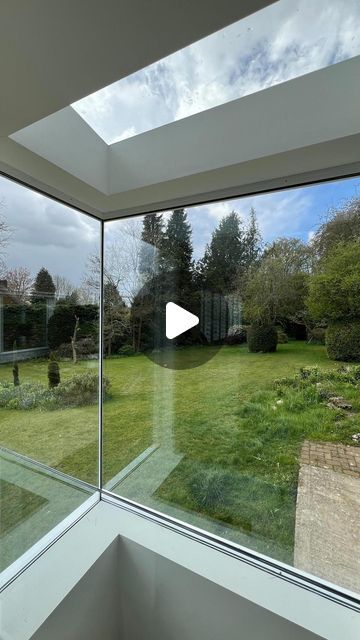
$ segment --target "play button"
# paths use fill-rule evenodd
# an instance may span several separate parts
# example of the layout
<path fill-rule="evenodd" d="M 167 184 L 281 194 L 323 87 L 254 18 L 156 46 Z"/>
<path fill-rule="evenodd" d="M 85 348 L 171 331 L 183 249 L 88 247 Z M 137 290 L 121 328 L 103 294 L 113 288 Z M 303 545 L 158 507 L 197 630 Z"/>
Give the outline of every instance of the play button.
<path fill-rule="evenodd" d="M 170 302 L 166 304 L 166 335 L 167 339 L 171 340 L 182 334 L 195 326 L 199 324 L 199 317 L 186 310 L 175 303 Z"/>

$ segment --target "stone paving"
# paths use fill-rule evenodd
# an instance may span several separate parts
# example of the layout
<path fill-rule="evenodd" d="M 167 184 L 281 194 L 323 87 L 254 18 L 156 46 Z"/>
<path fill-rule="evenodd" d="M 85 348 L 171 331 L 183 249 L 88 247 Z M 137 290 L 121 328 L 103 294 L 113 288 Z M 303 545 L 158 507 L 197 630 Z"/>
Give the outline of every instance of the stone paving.
<path fill-rule="evenodd" d="M 322 442 L 311 442 L 305 441 L 301 453 L 296 512 L 294 560 L 294 566 L 298 568 L 355 592 L 360 592 L 360 555 L 358 551 L 360 544 L 360 447 Z"/>
<path fill-rule="evenodd" d="M 314 466 L 339 472 L 349 476 L 360 477 L 360 447 L 343 445 L 343 444 L 324 442 L 305 441 L 302 447 L 300 460 L 300 464 L 305 464 Z"/>

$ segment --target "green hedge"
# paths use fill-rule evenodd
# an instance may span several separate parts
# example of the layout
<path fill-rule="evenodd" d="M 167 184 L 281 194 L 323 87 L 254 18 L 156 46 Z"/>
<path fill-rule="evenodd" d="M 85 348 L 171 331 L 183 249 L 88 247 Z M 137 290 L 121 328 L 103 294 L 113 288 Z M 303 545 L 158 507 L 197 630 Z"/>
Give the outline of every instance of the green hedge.
<path fill-rule="evenodd" d="M 48 342 L 49 346 L 52 350 L 56 350 L 61 345 L 69 343 L 74 331 L 75 323 L 75 316 L 78 316 L 80 320 L 79 325 L 79 329 L 77 335 L 78 340 L 85 338 L 93 338 L 97 341 L 98 329 L 98 307 L 95 305 L 89 305 L 57 304 L 51 317 L 48 324 Z"/>
<path fill-rule="evenodd" d="M 4 351 L 9 351 L 13 349 L 16 342 L 16 348 L 27 348 L 42 347 L 46 346 L 46 322 L 47 312 L 46 305 L 42 304 L 31 305 L 21 304 L 6 304 L 3 308 Z"/>
<path fill-rule="evenodd" d="M 254 325 L 250 325 L 252 326 L 248 329 L 247 336 L 248 347 L 250 352 L 262 352 L 267 353 L 276 351 L 278 340 L 278 336 L 277 331 L 274 326 Z"/>
<path fill-rule="evenodd" d="M 326 332 L 326 346 L 328 355 L 331 359 L 345 361 L 351 361 L 360 362 L 360 321 L 352 321 L 354 322 L 342 323 L 337 323 L 329 326 Z"/>

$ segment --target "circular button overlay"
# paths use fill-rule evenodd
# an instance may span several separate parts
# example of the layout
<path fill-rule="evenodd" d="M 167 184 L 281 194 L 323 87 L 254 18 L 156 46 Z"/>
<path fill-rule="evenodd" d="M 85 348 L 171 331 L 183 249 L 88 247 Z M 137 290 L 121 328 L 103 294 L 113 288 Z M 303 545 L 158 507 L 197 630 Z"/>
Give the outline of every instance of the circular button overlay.
<path fill-rule="evenodd" d="M 162 278 L 151 277 L 137 295 L 132 308 L 132 325 L 137 346 L 151 361 L 162 367 L 175 370 L 190 369 L 201 366 L 214 357 L 226 342 L 230 327 L 241 324 L 241 308 L 240 299 L 234 294 L 225 296 L 218 292 L 187 286 L 170 287 L 162 274 Z"/>

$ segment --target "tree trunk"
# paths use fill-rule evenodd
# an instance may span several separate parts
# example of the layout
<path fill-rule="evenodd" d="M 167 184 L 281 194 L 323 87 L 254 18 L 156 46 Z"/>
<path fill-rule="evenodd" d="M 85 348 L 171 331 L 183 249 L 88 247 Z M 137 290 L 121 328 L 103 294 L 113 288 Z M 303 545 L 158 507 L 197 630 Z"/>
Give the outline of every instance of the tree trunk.
<path fill-rule="evenodd" d="M 77 360 L 76 342 L 78 327 L 79 329 L 79 317 L 75 315 L 75 324 L 73 336 L 71 338 L 71 343 L 73 358 L 73 363 L 76 364 Z"/>

